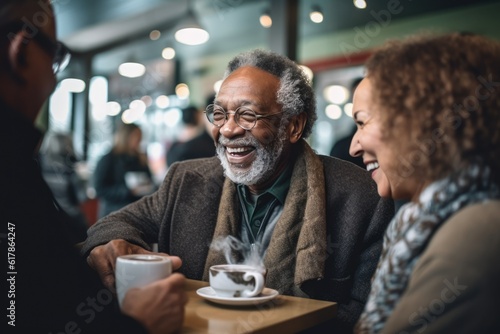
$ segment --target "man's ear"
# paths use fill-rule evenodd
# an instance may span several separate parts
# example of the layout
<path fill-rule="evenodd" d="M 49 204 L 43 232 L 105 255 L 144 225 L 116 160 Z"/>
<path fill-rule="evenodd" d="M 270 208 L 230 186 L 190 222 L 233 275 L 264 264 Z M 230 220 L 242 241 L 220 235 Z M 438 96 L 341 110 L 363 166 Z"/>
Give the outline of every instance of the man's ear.
<path fill-rule="evenodd" d="M 7 70 L 9 74 L 13 81 L 19 84 L 23 84 L 27 82 L 23 71 L 27 66 L 27 50 L 26 37 L 24 31 L 20 31 L 15 34 L 12 34 L 9 36 L 10 42 L 8 45 L 6 65 L 8 66 Z"/>
<path fill-rule="evenodd" d="M 288 131 L 290 143 L 294 144 L 295 143 L 302 137 L 302 134 L 305 127 L 307 121 L 307 117 L 306 113 L 303 112 L 298 115 L 293 116 L 288 126 Z"/>
<path fill-rule="evenodd" d="M 27 54 L 26 56 L 27 49 L 26 38 L 25 34 L 22 30 L 10 36 L 11 43 L 9 43 L 8 52 L 8 60 L 11 68 L 16 72 L 20 69 L 24 68 L 27 64 Z"/>

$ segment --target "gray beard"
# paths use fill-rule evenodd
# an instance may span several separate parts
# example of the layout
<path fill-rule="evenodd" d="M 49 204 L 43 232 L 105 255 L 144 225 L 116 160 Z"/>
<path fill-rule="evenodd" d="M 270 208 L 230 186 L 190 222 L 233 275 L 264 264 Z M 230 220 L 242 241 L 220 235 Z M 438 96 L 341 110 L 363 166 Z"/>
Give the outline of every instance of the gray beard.
<path fill-rule="evenodd" d="M 273 173 L 280 157 L 286 140 L 285 131 L 286 126 L 282 126 L 275 140 L 267 147 L 263 145 L 247 130 L 244 138 L 240 138 L 233 140 L 228 139 L 221 135 L 217 146 L 216 151 L 224 170 L 225 176 L 235 183 L 249 186 L 265 182 Z M 234 167 L 229 163 L 225 153 L 224 146 L 230 143 L 243 146 L 252 146 L 256 148 L 256 157 L 249 170 L 240 170 Z"/>

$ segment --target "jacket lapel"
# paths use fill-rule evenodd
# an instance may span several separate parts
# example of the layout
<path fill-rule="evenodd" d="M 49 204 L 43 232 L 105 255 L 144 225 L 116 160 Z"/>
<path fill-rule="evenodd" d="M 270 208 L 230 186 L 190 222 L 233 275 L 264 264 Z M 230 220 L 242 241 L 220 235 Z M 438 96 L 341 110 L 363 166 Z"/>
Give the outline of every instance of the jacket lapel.
<path fill-rule="evenodd" d="M 236 237 L 240 237 L 240 214 L 237 191 L 235 184 L 226 177 L 223 187 L 221 199 L 219 206 L 218 213 L 217 222 L 213 236 L 212 241 L 224 238 L 229 235 Z M 209 277 L 209 269 L 212 265 L 228 263 L 223 253 L 210 247 L 204 269 L 203 280 L 208 281 Z"/>
<path fill-rule="evenodd" d="M 277 289 L 282 293 L 297 295 L 304 295 L 300 288 L 303 282 L 324 277 L 324 265 L 326 257 L 326 225 L 325 194 L 323 166 L 320 160 L 307 144 L 303 142 L 302 153 L 298 155 L 283 212 L 275 228 L 265 259 L 265 264 L 268 269 L 266 280 L 267 286 Z"/>

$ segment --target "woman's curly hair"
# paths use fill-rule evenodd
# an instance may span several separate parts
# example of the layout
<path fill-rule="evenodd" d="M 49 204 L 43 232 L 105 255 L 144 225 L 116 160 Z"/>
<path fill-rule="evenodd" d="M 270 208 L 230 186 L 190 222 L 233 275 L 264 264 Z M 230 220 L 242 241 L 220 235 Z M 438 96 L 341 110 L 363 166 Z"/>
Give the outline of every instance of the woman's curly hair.
<path fill-rule="evenodd" d="M 438 36 L 416 36 L 400 41 L 390 41 L 374 52 L 366 64 L 367 74 L 372 84 L 373 107 L 381 114 L 384 141 L 397 153 L 399 173 L 429 181 L 434 181 L 462 168 L 474 161 L 490 166 L 495 181 L 499 182 L 500 156 L 500 43 L 477 35 L 455 33 Z"/>

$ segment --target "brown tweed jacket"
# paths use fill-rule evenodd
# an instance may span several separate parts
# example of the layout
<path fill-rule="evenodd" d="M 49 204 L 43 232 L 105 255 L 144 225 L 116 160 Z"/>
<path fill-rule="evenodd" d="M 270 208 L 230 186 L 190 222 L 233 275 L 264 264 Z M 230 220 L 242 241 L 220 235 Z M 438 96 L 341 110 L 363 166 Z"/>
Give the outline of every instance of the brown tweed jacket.
<path fill-rule="evenodd" d="M 392 201 L 380 199 L 373 182 L 367 172 L 350 163 L 330 157 L 316 155 L 304 141 L 296 146 L 299 152 L 295 164 L 290 187 L 282 215 L 277 224 L 264 261 L 268 271 L 266 285 L 285 294 L 335 301 L 339 303 L 338 320 L 350 327 L 359 317 L 370 289 L 370 281 L 380 255 L 383 233 L 394 213 Z M 240 211 L 236 195 L 236 185 L 225 178 L 218 158 L 189 160 L 172 165 L 158 191 L 101 220 L 89 229 L 88 238 L 82 250 L 86 255 L 94 247 L 114 239 L 124 239 L 147 248 L 149 243 L 159 243 L 159 251 L 179 256 L 184 260 L 180 272 L 193 279 L 206 279 L 208 265 L 224 262 L 224 258 L 208 248 L 214 237 L 230 234 L 239 236 L 240 226 Z"/>

